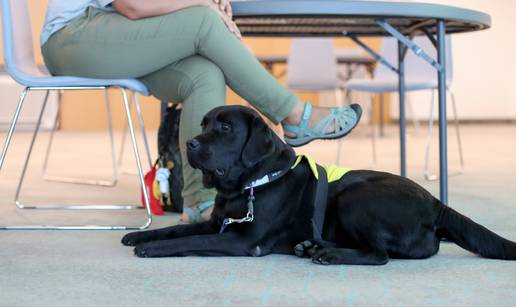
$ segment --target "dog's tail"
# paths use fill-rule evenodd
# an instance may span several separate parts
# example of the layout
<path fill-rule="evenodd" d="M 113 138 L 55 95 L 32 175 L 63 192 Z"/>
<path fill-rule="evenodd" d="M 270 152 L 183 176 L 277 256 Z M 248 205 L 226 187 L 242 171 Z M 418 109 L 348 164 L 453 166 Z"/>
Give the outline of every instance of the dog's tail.
<path fill-rule="evenodd" d="M 440 209 L 440 213 L 436 223 L 438 235 L 449 239 L 461 247 L 467 250 L 486 258 L 500 259 L 505 260 L 516 260 L 516 243 L 506 239 L 498 235 L 461 214 L 449 207 L 441 204 Z"/>

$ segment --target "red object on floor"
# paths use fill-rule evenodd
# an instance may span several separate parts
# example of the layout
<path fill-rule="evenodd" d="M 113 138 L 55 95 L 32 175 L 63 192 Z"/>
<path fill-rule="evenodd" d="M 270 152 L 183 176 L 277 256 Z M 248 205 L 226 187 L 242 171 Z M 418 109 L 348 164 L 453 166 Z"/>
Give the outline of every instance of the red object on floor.
<path fill-rule="evenodd" d="M 164 215 L 164 210 L 160 203 L 160 198 L 159 193 L 156 195 L 154 187 L 156 172 L 156 167 L 153 167 L 144 177 L 145 184 L 145 188 L 147 189 L 150 199 L 150 206 L 152 214 L 157 215 Z M 144 207 L 146 207 L 143 191 L 142 192 L 142 196 L 141 200 Z"/>

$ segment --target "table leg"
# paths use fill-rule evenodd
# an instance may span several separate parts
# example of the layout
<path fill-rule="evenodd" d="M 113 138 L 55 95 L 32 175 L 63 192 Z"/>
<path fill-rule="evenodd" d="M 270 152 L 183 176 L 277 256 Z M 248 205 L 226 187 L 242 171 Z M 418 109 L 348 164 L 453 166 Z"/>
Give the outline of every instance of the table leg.
<path fill-rule="evenodd" d="M 438 20 L 437 25 L 438 61 L 442 68 L 438 73 L 439 116 L 439 154 L 440 160 L 440 199 L 444 204 L 448 204 L 448 178 L 447 147 L 447 126 L 446 103 L 446 81 L 445 34 L 445 24 L 444 20 Z"/>
<path fill-rule="evenodd" d="M 406 52 L 405 52 L 407 47 L 402 43 L 398 41 L 398 67 L 399 89 L 399 120 L 400 142 L 400 172 L 401 176 L 406 177 L 406 132 L 405 109 L 405 66 L 404 59 Z"/>

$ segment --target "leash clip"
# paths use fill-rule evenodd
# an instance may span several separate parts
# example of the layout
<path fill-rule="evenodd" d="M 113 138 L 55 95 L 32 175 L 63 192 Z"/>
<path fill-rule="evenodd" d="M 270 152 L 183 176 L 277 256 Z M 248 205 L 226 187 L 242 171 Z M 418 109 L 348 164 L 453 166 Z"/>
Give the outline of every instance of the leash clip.
<path fill-rule="evenodd" d="M 253 184 L 248 187 L 250 189 L 250 193 L 248 197 L 248 204 L 247 202 L 248 210 L 246 216 L 240 219 L 227 218 L 223 220 L 219 233 L 223 233 L 226 227 L 230 224 L 237 223 L 252 222 L 254 219 L 254 205 L 253 201 L 255 200 L 254 193 Z"/>

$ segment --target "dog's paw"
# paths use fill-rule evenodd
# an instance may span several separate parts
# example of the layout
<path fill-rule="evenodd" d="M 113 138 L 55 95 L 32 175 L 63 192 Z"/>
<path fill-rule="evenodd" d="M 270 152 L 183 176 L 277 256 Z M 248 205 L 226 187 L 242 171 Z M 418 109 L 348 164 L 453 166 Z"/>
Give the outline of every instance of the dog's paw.
<path fill-rule="evenodd" d="M 153 248 L 147 244 L 138 244 L 134 249 L 134 254 L 138 257 L 143 258 L 147 258 L 156 257 L 156 253 L 154 252 L 154 248 Z"/>
<path fill-rule="evenodd" d="M 315 252 L 312 256 L 312 262 L 316 264 L 327 265 L 336 264 L 340 264 L 340 258 L 338 252 L 333 248 L 325 248 Z"/>
<path fill-rule="evenodd" d="M 316 245 L 311 242 L 313 241 L 309 240 L 307 240 L 298 244 L 294 247 L 294 251 L 295 255 L 302 258 L 305 257 L 310 257 L 314 253 L 316 249 Z"/>
<path fill-rule="evenodd" d="M 314 239 L 310 240 L 307 240 L 302 242 L 298 244 L 294 247 L 294 252 L 296 256 L 301 257 L 311 257 L 319 250 L 326 248 L 336 247 L 336 244 L 332 242 L 325 241 L 323 240 Z"/>
<path fill-rule="evenodd" d="M 142 258 L 146 258 L 148 257 L 147 252 L 145 248 L 136 246 L 133 251 L 136 256 Z"/>
<path fill-rule="evenodd" d="M 127 234 L 122 238 L 121 243 L 126 246 L 135 246 L 138 244 L 148 241 L 148 236 L 146 232 L 133 232 Z"/>

